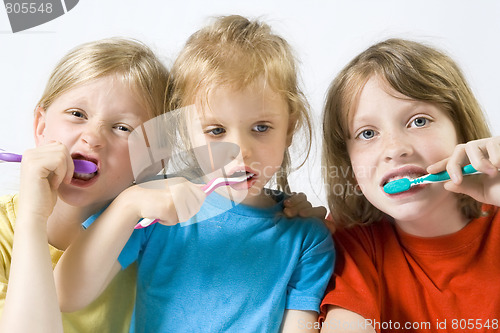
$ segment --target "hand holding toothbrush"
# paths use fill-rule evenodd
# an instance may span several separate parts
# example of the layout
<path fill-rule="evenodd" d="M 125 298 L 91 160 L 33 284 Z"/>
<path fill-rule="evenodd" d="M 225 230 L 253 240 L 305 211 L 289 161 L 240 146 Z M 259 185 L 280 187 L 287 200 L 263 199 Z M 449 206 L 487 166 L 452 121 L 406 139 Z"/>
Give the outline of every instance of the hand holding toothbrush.
<path fill-rule="evenodd" d="M 20 187 L 19 196 L 19 212 L 23 213 L 39 215 L 48 218 L 52 212 L 57 196 L 57 189 L 64 183 L 68 184 L 71 182 L 75 168 L 74 163 L 67 148 L 62 144 L 57 142 L 53 142 L 27 151 L 23 154 L 21 165 Z"/>
<path fill-rule="evenodd" d="M 480 202 L 496 205 L 500 207 L 500 137 L 489 138 L 471 141 L 467 143 L 457 145 L 454 151 L 450 157 L 434 164 L 427 168 L 428 173 L 436 173 L 446 169 L 452 180 L 445 183 L 444 187 L 448 190 L 453 192 L 465 194 Z M 479 176 L 463 177 L 461 168 L 470 163 L 476 170 L 484 174 Z"/>
<path fill-rule="evenodd" d="M 182 177 L 176 177 L 168 179 L 151 181 L 134 186 L 128 189 L 120 196 L 127 195 L 125 192 L 131 193 L 133 199 L 129 201 L 131 206 L 136 207 L 136 213 L 137 219 L 144 217 L 134 228 L 138 229 L 157 222 L 166 225 L 174 225 L 178 223 L 187 221 L 199 211 L 206 197 L 201 185 L 195 184 Z"/>
<path fill-rule="evenodd" d="M 188 192 L 183 191 L 179 191 L 179 185 L 175 188 L 177 193 L 173 193 L 169 201 L 169 205 L 175 204 L 173 208 L 168 209 L 177 212 L 176 218 L 170 217 L 171 222 L 161 224 L 172 225 L 180 222 L 184 222 L 193 216 L 198 212 L 206 197 L 216 189 L 222 186 L 229 186 L 243 182 L 254 175 L 252 174 L 241 173 L 243 174 L 236 174 L 231 177 L 218 177 L 214 178 L 206 184 L 198 187 L 199 189 L 195 190 L 187 188 Z M 135 229 L 139 229 L 144 228 L 154 223 L 159 222 L 162 218 L 151 219 L 153 218 L 145 218 L 135 225 Z M 190 184 L 195 185 L 181 177 L 170 179 L 171 182 L 180 179 Z M 189 196 L 196 198 L 194 201 Z"/>

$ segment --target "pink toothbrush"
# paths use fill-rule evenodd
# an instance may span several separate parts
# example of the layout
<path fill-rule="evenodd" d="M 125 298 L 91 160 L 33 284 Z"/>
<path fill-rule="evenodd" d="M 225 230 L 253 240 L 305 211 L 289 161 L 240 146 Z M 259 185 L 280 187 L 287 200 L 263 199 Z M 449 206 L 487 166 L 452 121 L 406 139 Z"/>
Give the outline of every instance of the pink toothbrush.
<path fill-rule="evenodd" d="M 202 185 L 202 189 L 207 196 L 219 187 L 224 186 L 231 186 L 229 185 L 240 183 L 245 181 L 253 176 L 253 174 L 246 174 L 246 173 L 240 176 L 228 178 L 222 177 L 218 177 L 213 179 L 203 186 Z M 158 219 L 151 219 L 145 218 L 138 222 L 134 228 L 135 229 L 141 229 L 153 224 L 159 221 Z"/>
<path fill-rule="evenodd" d="M 90 161 L 84 160 L 73 160 L 75 168 L 74 171 L 77 173 L 91 174 L 97 171 L 97 165 Z M 0 149 L 0 161 L 9 162 L 21 162 L 22 158 L 22 155 L 6 152 Z"/>

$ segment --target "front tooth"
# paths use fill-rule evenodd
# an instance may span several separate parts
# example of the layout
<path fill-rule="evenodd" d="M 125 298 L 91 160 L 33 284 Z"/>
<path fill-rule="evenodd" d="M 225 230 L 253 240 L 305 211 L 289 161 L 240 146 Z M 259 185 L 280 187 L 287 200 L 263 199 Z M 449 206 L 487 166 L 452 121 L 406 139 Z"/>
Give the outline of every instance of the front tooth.
<path fill-rule="evenodd" d="M 419 175 L 415 174 L 407 174 L 409 175 L 401 176 L 396 176 L 392 177 L 387 181 L 389 182 L 400 179 L 407 178 L 411 180 L 415 180 L 414 179 L 419 177 Z"/>
<path fill-rule="evenodd" d="M 74 173 L 74 177 L 82 180 L 88 180 L 94 177 L 95 173 L 90 174 L 84 173 Z"/>

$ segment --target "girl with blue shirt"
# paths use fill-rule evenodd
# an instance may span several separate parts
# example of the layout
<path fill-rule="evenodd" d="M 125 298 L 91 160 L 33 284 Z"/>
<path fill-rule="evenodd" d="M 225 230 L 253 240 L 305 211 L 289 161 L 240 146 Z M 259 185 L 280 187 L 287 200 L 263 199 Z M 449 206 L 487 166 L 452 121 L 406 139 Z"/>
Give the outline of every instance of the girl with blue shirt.
<path fill-rule="evenodd" d="M 282 213 L 287 187 L 287 175 L 290 165 L 288 150 L 294 134 L 303 126 L 310 136 L 310 125 L 305 98 L 298 87 L 295 61 L 287 41 L 273 33 L 268 25 L 238 16 L 219 17 L 213 24 L 198 31 L 190 37 L 173 67 L 173 107 L 185 109 L 190 143 L 194 146 L 216 142 L 230 142 L 239 146 L 239 153 L 223 170 L 229 176 L 246 173 L 249 179 L 231 187 L 224 187 L 206 196 L 199 185 L 186 181 L 180 186 L 171 186 L 170 198 L 179 197 L 188 204 L 201 205 L 199 212 L 185 223 L 176 224 L 179 220 L 174 205 L 158 192 L 138 185 L 123 192 L 67 251 L 56 268 L 56 282 L 62 310 L 77 310 L 96 297 L 117 272 L 134 262 L 138 263 L 137 297 L 131 332 L 275 332 L 313 331 L 322 298 L 333 269 L 334 249 L 330 233 L 321 220 L 310 218 L 286 218 Z M 136 231 L 129 237 L 138 218 L 158 217 L 161 222 Z M 270 192 L 265 187 L 273 178 L 281 191 Z M 237 197 L 240 203 L 236 204 L 227 197 Z"/>

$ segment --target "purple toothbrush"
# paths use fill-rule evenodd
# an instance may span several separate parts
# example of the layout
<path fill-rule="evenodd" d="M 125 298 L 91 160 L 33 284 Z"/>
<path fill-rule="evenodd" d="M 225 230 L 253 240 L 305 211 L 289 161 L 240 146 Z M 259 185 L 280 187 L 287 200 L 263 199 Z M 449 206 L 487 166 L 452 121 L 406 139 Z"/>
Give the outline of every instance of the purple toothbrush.
<path fill-rule="evenodd" d="M 89 174 L 93 173 L 97 171 L 97 165 L 90 161 L 84 160 L 73 160 L 75 168 L 74 172 L 78 173 Z M 6 152 L 4 152 L 0 151 L 0 161 L 9 162 L 21 162 L 22 159 L 22 155 Z"/>

